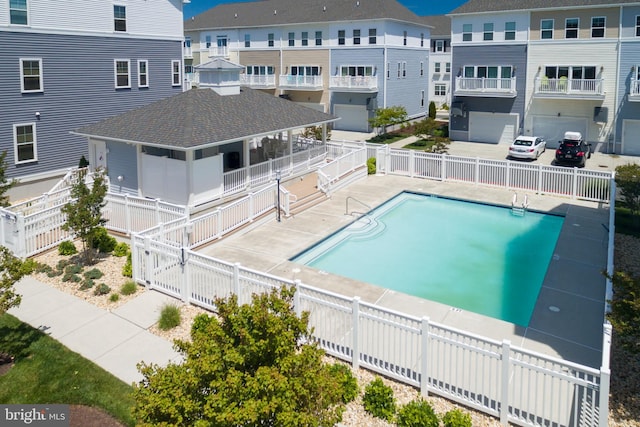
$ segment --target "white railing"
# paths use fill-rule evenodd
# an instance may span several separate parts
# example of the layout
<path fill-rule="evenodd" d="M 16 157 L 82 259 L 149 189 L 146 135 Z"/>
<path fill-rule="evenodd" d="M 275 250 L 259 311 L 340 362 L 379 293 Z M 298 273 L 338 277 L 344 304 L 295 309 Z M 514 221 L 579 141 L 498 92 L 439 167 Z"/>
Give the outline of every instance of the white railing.
<path fill-rule="evenodd" d="M 609 171 L 599 171 L 524 163 L 505 160 L 494 160 L 418 152 L 413 150 L 393 149 L 385 145 L 367 144 L 368 157 L 376 157 L 377 173 L 408 176 L 412 177 L 486 185 L 508 189 L 528 190 L 543 194 L 550 194 L 606 203 L 610 197 L 610 189 L 613 173 Z"/>
<path fill-rule="evenodd" d="M 636 99 L 640 97 L 640 85 L 639 80 L 633 79 L 631 82 L 629 94 L 632 98 Z"/>
<path fill-rule="evenodd" d="M 339 89 L 362 90 L 378 90 L 378 82 L 376 76 L 330 76 L 330 89 Z"/>
<path fill-rule="evenodd" d="M 227 58 L 229 57 L 229 53 L 228 48 L 227 46 L 213 46 L 209 48 L 209 50 L 208 57 L 222 57 Z"/>
<path fill-rule="evenodd" d="M 189 209 L 185 206 L 172 204 L 155 199 L 151 199 L 136 197 L 125 194 L 120 194 L 108 193 L 105 198 L 106 204 L 102 211 L 103 218 L 107 220 L 105 227 L 110 230 L 115 231 L 129 235 L 129 234 L 142 231 L 160 224 L 189 216 Z"/>
<path fill-rule="evenodd" d="M 318 189 L 330 196 L 335 191 L 345 185 L 345 181 L 340 182 L 345 176 L 359 169 L 364 170 L 364 175 L 366 178 L 366 169 L 362 169 L 366 164 L 366 153 L 367 151 L 364 147 L 359 149 L 353 150 L 333 159 L 334 160 L 317 169 L 318 183 Z M 358 175 L 359 178 L 364 176 Z"/>
<path fill-rule="evenodd" d="M 483 93 L 484 92 L 497 92 L 516 93 L 516 77 L 504 78 L 479 78 L 457 77 L 456 80 L 456 91 L 466 91 Z"/>
<path fill-rule="evenodd" d="M 244 85 L 255 88 L 271 88 L 276 86 L 275 75 L 258 75 L 240 74 L 240 81 L 243 86 Z"/>
<path fill-rule="evenodd" d="M 296 88 L 317 89 L 323 89 L 323 81 L 322 76 L 290 75 L 279 75 L 279 86 L 282 87 Z"/>
<path fill-rule="evenodd" d="M 600 96 L 604 95 L 602 79 L 569 79 L 565 78 L 555 79 L 543 78 L 535 78 L 534 93 L 539 94 L 565 94 L 588 95 L 596 95 Z"/>

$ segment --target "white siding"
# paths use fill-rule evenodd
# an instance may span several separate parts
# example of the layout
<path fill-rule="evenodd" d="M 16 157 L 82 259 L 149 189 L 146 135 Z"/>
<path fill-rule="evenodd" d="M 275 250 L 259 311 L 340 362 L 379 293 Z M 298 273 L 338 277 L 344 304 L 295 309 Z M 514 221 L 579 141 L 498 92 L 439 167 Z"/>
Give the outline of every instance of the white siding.
<path fill-rule="evenodd" d="M 505 42 L 504 36 L 505 22 L 516 22 L 516 34 L 515 41 L 507 41 L 507 43 L 518 42 L 526 42 L 528 38 L 529 21 L 529 17 L 528 13 L 500 13 L 496 12 L 491 14 L 485 14 L 478 16 L 460 16 L 451 18 L 452 45 L 461 44 L 467 45 L 478 43 L 488 43 Z M 483 31 L 485 23 L 494 23 L 494 36 L 493 41 L 483 41 Z M 471 42 L 462 42 L 463 24 L 472 24 L 472 31 L 473 33 Z"/>

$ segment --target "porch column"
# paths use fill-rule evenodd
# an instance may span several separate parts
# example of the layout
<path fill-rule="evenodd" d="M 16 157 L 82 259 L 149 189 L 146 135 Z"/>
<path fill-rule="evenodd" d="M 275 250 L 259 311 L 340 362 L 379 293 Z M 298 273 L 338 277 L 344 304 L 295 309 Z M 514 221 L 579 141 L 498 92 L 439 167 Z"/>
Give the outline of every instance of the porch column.
<path fill-rule="evenodd" d="M 250 157 L 250 143 L 249 139 L 244 139 L 243 142 L 243 167 L 246 168 L 247 173 L 246 174 L 246 184 L 250 189 L 251 180 Z"/>
<path fill-rule="evenodd" d="M 293 132 L 290 128 L 287 132 L 288 148 L 289 166 L 292 171 L 294 166 L 293 153 Z"/>
<path fill-rule="evenodd" d="M 185 150 L 186 172 L 186 182 L 188 194 L 187 203 L 188 206 L 192 206 L 195 200 L 194 187 L 194 168 L 193 170 L 194 162 L 194 150 Z"/>
<path fill-rule="evenodd" d="M 327 123 L 323 123 L 322 126 L 322 143 L 325 144 L 326 144 L 327 140 Z"/>

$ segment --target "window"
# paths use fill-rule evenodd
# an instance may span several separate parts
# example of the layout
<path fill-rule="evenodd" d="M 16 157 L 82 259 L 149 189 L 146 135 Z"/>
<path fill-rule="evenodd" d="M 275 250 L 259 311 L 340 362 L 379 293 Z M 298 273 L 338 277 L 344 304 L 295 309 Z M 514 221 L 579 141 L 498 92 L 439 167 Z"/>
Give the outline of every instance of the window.
<path fill-rule="evenodd" d="M 338 45 L 345 45 L 345 30 L 339 30 L 338 33 Z"/>
<path fill-rule="evenodd" d="M 493 39 L 494 23 L 485 23 L 484 25 L 483 40 L 488 41 L 494 40 Z"/>
<path fill-rule="evenodd" d="M 117 58 L 114 62 L 115 74 L 115 88 L 130 88 L 130 71 L 129 67 L 130 61 L 128 60 L 117 60 Z"/>
<path fill-rule="evenodd" d="M 420 97 L 420 106 L 423 107 L 424 107 L 425 101 L 425 94 L 424 90 L 421 90 Z"/>
<path fill-rule="evenodd" d="M 407 46 L 407 31 L 404 31 L 403 34 L 403 45 L 406 46 Z"/>
<path fill-rule="evenodd" d="M 374 76 L 374 66 L 354 66 L 346 65 L 340 67 L 340 76 L 349 76 L 353 77 L 360 76 L 364 77 L 365 76 Z"/>
<path fill-rule="evenodd" d="M 21 92 L 26 93 L 39 92 L 43 92 L 42 71 L 42 60 L 38 58 L 24 58 L 20 59 L 21 87 Z"/>
<path fill-rule="evenodd" d="M 407 65 L 406 61 L 404 62 L 402 62 L 402 77 L 405 78 L 406 78 L 406 65 Z"/>
<path fill-rule="evenodd" d="M 596 78 L 596 66 L 547 66 L 545 69 L 545 76 L 550 79 L 557 79 L 570 78 L 574 80 L 592 80 Z"/>
<path fill-rule="evenodd" d="M 640 16 L 636 16 L 636 33 L 635 31 L 636 37 L 640 37 Z"/>
<path fill-rule="evenodd" d="M 553 19 L 543 19 L 545 20 L 541 20 L 541 39 L 553 39 L 554 21 Z"/>
<path fill-rule="evenodd" d="M 288 35 L 288 46 L 292 47 L 295 46 L 295 33 L 293 32 L 289 32 Z"/>
<path fill-rule="evenodd" d="M 605 37 L 605 29 L 606 17 L 592 17 L 591 22 L 591 38 L 601 38 Z"/>
<path fill-rule="evenodd" d="M 114 31 L 119 32 L 126 32 L 126 6 L 118 5 L 114 5 Z"/>
<path fill-rule="evenodd" d="M 440 73 L 441 69 L 441 63 L 439 62 L 435 62 L 434 65 L 434 72 L 436 73 Z"/>
<path fill-rule="evenodd" d="M 180 86 L 181 84 L 181 61 L 179 60 L 173 60 L 171 61 L 172 73 L 172 86 Z"/>
<path fill-rule="evenodd" d="M 369 43 L 370 45 L 374 45 L 377 44 L 377 30 L 376 28 L 373 28 L 369 29 Z"/>
<path fill-rule="evenodd" d="M 445 96 L 446 94 L 446 85 L 444 84 L 435 84 L 434 87 L 434 95 L 437 96 Z"/>
<path fill-rule="evenodd" d="M 390 63 L 387 63 L 386 78 L 389 79 L 390 79 Z"/>
<path fill-rule="evenodd" d="M 147 87 L 149 86 L 148 77 L 148 61 L 146 60 L 138 60 L 138 86 L 141 87 Z"/>
<path fill-rule="evenodd" d="M 184 68 L 184 73 L 187 74 L 193 74 L 194 71 L 193 66 L 194 65 L 185 65 Z"/>
<path fill-rule="evenodd" d="M 565 22 L 565 38 L 568 39 L 573 39 L 578 38 L 579 18 L 567 18 Z"/>
<path fill-rule="evenodd" d="M 319 76 L 320 74 L 320 67 L 318 66 L 291 66 L 290 69 L 290 75 L 307 76 Z"/>
<path fill-rule="evenodd" d="M 424 74 L 424 64 L 421 60 L 420 65 L 420 76 L 423 76 Z"/>
<path fill-rule="evenodd" d="M 397 78 L 400 78 L 401 76 L 401 64 L 399 61 L 397 64 Z"/>
<path fill-rule="evenodd" d="M 207 49 L 211 48 L 212 43 L 212 39 L 210 35 L 207 35 L 205 38 L 205 45 Z"/>
<path fill-rule="evenodd" d="M 464 78 L 477 78 L 500 79 L 506 79 L 511 78 L 512 70 L 512 66 L 464 66 Z"/>
<path fill-rule="evenodd" d="M 463 41 L 472 41 L 472 24 L 463 24 Z"/>
<path fill-rule="evenodd" d="M 249 48 L 251 44 L 250 38 L 250 34 L 245 34 L 244 37 L 244 46 L 245 48 Z"/>
<path fill-rule="evenodd" d="M 10 23 L 16 25 L 28 25 L 28 15 L 27 0 L 10 0 L 9 3 L 10 19 Z"/>
<path fill-rule="evenodd" d="M 353 32 L 353 44 L 355 45 L 359 45 L 360 43 L 360 35 L 361 33 L 359 29 L 354 29 Z"/>
<path fill-rule="evenodd" d="M 315 34 L 315 45 L 317 46 L 321 46 L 322 44 L 322 31 L 316 31 Z"/>
<path fill-rule="evenodd" d="M 301 37 L 301 42 L 302 46 L 308 46 L 308 32 L 302 32 Z"/>
<path fill-rule="evenodd" d="M 450 73 L 451 71 L 451 64 L 450 62 L 446 62 L 445 65 L 445 71 L 446 73 Z"/>
<path fill-rule="evenodd" d="M 17 124 L 13 125 L 14 131 L 15 164 L 30 162 L 33 161 L 37 161 L 37 148 L 36 127 L 35 123 L 25 123 L 23 124 Z"/>
<path fill-rule="evenodd" d="M 191 46 L 192 40 L 191 42 L 191 37 L 185 37 L 185 39 L 183 45 L 185 49 L 185 51 L 191 51 Z"/>
<path fill-rule="evenodd" d="M 512 21 L 510 22 L 506 22 L 505 25 L 505 40 L 515 40 L 516 32 L 516 23 Z"/>
<path fill-rule="evenodd" d="M 275 71 L 274 67 L 272 66 L 258 65 L 251 65 L 246 67 L 246 73 L 249 75 L 273 75 Z"/>
<path fill-rule="evenodd" d="M 274 33 L 269 33 L 268 36 L 268 47 L 274 47 Z"/>
<path fill-rule="evenodd" d="M 445 44 L 444 40 L 436 40 L 435 43 L 435 52 L 444 52 L 445 50 Z"/>
<path fill-rule="evenodd" d="M 420 38 L 420 47 L 424 47 L 424 33 L 421 33 Z"/>

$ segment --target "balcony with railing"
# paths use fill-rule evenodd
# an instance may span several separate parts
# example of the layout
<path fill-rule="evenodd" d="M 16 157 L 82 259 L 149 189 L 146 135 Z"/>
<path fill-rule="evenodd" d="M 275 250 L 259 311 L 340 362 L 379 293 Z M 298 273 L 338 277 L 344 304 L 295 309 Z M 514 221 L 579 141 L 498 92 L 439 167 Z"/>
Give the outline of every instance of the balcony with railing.
<path fill-rule="evenodd" d="M 190 45 L 188 46 L 185 45 L 183 50 L 184 58 L 188 59 L 192 59 L 193 57 L 193 51 L 191 46 Z"/>
<path fill-rule="evenodd" d="M 377 92 L 378 90 L 377 76 L 331 76 L 329 90 L 347 92 Z"/>
<path fill-rule="evenodd" d="M 264 75 L 252 74 L 245 74 L 240 74 L 240 81 L 241 85 L 256 89 L 272 89 L 276 88 L 275 75 L 271 74 Z"/>
<path fill-rule="evenodd" d="M 227 46 L 213 46 L 209 48 L 209 57 L 217 57 L 228 58 L 229 56 L 229 51 Z"/>
<path fill-rule="evenodd" d="M 557 79 L 553 78 L 542 77 L 535 80 L 534 95 L 537 98 L 570 99 L 576 99 L 599 100 L 604 99 L 603 79 L 573 79 L 562 77 Z"/>
<path fill-rule="evenodd" d="M 321 75 L 279 75 L 279 87 L 282 89 L 313 91 L 323 90 L 323 79 Z"/>
<path fill-rule="evenodd" d="M 503 98 L 513 98 L 517 96 L 516 81 L 516 77 L 502 78 L 472 77 L 456 77 L 455 95 L 460 96 L 494 97 Z"/>
<path fill-rule="evenodd" d="M 630 83 L 630 88 L 628 100 L 632 102 L 640 102 L 640 80 L 633 79 Z"/>

